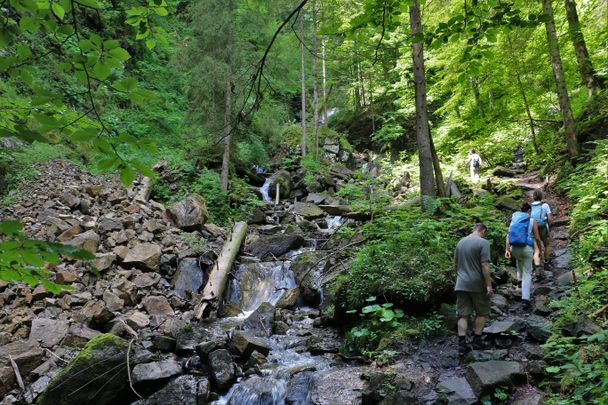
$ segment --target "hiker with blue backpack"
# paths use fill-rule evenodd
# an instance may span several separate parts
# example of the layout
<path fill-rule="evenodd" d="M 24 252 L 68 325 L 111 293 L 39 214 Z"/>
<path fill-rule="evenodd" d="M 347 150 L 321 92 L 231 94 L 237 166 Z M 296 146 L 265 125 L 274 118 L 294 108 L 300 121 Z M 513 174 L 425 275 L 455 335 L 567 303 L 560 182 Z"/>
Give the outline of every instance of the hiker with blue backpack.
<path fill-rule="evenodd" d="M 467 162 L 470 166 L 470 171 L 471 179 L 472 183 L 479 183 L 479 174 L 482 163 L 481 157 L 476 153 L 475 149 L 471 149 L 468 156 Z"/>
<path fill-rule="evenodd" d="M 537 222 L 542 243 L 538 248 L 542 247 L 544 258 L 544 268 L 546 268 L 550 261 L 550 226 L 553 220 L 551 207 L 543 199 L 543 192 L 539 189 L 534 189 L 533 196 L 534 202 L 531 203 L 531 217 Z"/>
<path fill-rule="evenodd" d="M 522 301 L 524 309 L 530 309 L 530 293 L 532 280 L 533 262 L 535 252 L 541 244 L 540 234 L 538 224 L 531 216 L 531 206 L 527 201 L 521 205 L 521 210 L 513 213 L 511 221 L 505 242 L 505 257 L 508 259 L 515 258 L 517 270 L 517 279 L 522 282 Z"/>

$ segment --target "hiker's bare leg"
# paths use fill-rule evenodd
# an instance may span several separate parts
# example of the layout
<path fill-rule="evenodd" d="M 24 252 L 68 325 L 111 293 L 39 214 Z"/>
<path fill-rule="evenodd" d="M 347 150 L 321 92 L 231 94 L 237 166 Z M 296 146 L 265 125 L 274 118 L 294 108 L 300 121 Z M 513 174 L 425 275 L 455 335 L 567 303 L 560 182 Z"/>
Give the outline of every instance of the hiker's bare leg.
<path fill-rule="evenodd" d="M 458 326 L 458 336 L 466 336 L 468 327 L 468 316 L 464 316 L 466 317 L 460 317 L 457 324 Z"/>
<path fill-rule="evenodd" d="M 482 334 L 486 320 L 486 317 L 481 316 L 477 316 L 475 319 L 475 334 L 478 335 L 478 336 Z"/>

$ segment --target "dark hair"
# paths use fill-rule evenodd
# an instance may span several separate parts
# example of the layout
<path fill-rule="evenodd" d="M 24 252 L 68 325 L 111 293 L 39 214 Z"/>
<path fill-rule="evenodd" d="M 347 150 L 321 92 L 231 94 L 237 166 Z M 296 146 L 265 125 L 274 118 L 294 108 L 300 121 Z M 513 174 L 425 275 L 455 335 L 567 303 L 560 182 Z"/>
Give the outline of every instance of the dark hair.
<path fill-rule="evenodd" d="M 531 211 L 531 206 L 528 202 L 524 202 L 523 204 L 522 202 L 521 208 L 520 208 L 522 212 L 527 212 Z"/>
<path fill-rule="evenodd" d="M 471 149 L 470 152 L 471 153 L 476 153 L 476 150 L 475 149 Z"/>
<path fill-rule="evenodd" d="M 484 223 L 480 222 L 473 224 L 473 232 L 482 232 L 487 231 L 487 227 Z"/>
<path fill-rule="evenodd" d="M 542 201 L 543 199 L 543 193 L 541 189 L 535 189 L 533 193 L 533 197 L 534 201 Z"/>

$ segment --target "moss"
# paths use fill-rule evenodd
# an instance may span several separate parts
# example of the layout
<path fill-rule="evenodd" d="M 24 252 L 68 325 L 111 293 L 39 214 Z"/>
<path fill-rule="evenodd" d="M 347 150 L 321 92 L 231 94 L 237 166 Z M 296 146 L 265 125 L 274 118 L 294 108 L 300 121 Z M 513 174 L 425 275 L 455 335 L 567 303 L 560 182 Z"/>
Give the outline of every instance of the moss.
<path fill-rule="evenodd" d="M 74 360 L 74 362 L 81 361 L 90 361 L 94 357 L 92 352 L 98 350 L 107 346 L 114 346 L 120 348 L 127 348 L 128 344 L 125 340 L 115 335 L 108 333 L 103 333 L 98 335 L 87 343 L 85 346 Z"/>

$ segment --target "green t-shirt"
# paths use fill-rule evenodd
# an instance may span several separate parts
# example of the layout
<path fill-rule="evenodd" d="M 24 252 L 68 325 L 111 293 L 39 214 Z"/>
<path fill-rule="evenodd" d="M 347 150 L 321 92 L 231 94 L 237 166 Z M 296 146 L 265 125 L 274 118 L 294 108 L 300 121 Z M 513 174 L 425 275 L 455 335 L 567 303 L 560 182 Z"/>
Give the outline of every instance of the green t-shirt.
<path fill-rule="evenodd" d="M 457 277 L 455 291 L 478 292 L 486 292 L 485 282 L 482 271 L 482 262 L 490 262 L 490 246 L 488 241 L 475 234 L 470 235 L 461 239 L 457 245 L 455 252 L 455 263 L 457 271 Z"/>

